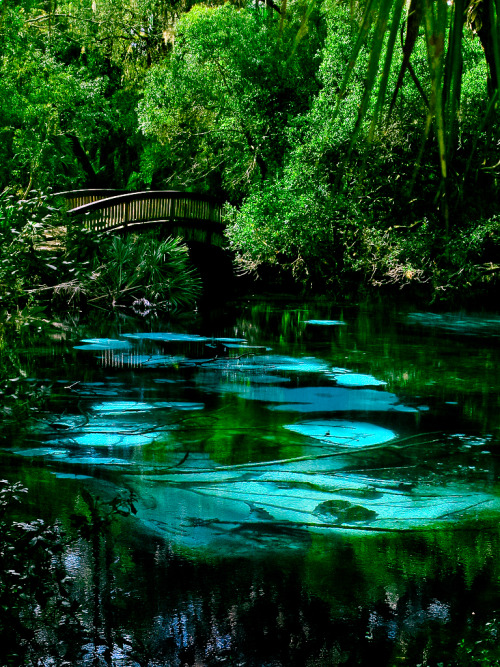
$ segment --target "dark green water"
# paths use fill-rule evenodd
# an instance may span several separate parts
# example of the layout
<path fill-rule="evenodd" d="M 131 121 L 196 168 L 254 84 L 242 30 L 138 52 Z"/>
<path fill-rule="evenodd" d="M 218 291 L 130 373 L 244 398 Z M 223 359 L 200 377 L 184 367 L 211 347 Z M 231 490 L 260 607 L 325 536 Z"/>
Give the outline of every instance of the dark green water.
<path fill-rule="evenodd" d="M 49 406 L 27 433 L 9 433 L 2 443 L 2 476 L 26 483 L 33 513 L 69 526 L 69 515 L 84 508 L 82 489 L 107 500 L 126 490 L 136 494 L 137 515 L 115 525 L 114 585 L 96 629 L 93 615 L 92 555 L 83 540 L 67 550 L 66 563 L 81 601 L 90 638 L 83 651 L 82 665 L 248 665 L 263 666 L 363 664 L 407 665 L 472 664 L 482 648 L 492 660 L 490 623 L 500 608 L 499 547 L 500 319 L 493 316 L 436 315 L 377 308 L 332 308 L 326 305 L 252 301 L 173 321 L 112 320 L 62 326 L 20 336 L 19 359 L 27 375 L 50 390 Z"/>

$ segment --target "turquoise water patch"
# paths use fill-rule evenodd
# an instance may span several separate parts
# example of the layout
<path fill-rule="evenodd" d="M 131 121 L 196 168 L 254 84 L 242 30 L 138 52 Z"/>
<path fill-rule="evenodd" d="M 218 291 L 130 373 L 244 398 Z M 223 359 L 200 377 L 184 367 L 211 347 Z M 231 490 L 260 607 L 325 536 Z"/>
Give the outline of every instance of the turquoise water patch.
<path fill-rule="evenodd" d="M 131 401 L 115 401 L 111 402 L 105 402 L 92 405 L 90 409 L 94 412 L 97 412 L 109 414 L 120 414 L 127 413 L 148 412 L 154 409 L 154 405 L 150 403 Z"/>
<path fill-rule="evenodd" d="M 189 334 L 166 332 L 159 332 L 155 333 L 134 333 L 122 334 L 123 337 L 128 339 L 140 341 L 145 340 L 161 342 L 205 342 L 213 340 L 204 336 L 193 334 Z"/>
<path fill-rule="evenodd" d="M 84 339 L 80 342 L 84 344 L 74 346 L 74 349 L 89 351 L 123 350 L 131 348 L 130 342 L 126 341 L 114 339 L 100 338 L 96 338 L 94 339 Z"/>
<path fill-rule="evenodd" d="M 145 412 L 149 412 L 155 410 L 169 409 L 182 410 L 204 410 L 204 403 L 172 401 L 174 402 L 159 402 L 151 403 L 136 401 L 114 401 L 112 402 L 104 402 L 92 405 L 90 409 L 94 412 L 109 414 L 125 414 Z"/>
<path fill-rule="evenodd" d="M 222 381 L 215 373 L 206 376 L 201 375 L 196 378 L 197 384 L 202 387 L 204 391 L 222 394 L 227 393 L 233 393 L 248 400 L 260 401 L 267 404 L 269 410 L 299 412 L 319 412 L 324 413 L 333 412 L 374 411 L 385 412 L 392 411 L 418 413 L 414 407 L 403 405 L 395 394 L 375 389 L 361 388 L 354 391 L 350 388 L 334 386 L 318 386 L 292 387 L 277 385 L 262 385 L 229 381 Z"/>
<path fill-rule="evenodd" d="M 67 457 L 71 454 L 71 450 L 63 450 L 55 448 L 43 447 L 37 447 L 39 448 L 23 449 L 16 449 L 10 450 L 21 456 L 30 458 L 33 457 L 52 457 L 58 459 L 62 459 Z"/>
<path fill-rule="evenodd" d="M 436 481 L 413 486 L 411 490 L 402 490 L 399 480 L 377 480 L 343 473 L 340 477 L 301 473 L 296 475 L 284 468 L 283 473 L 254 470 L 252 479 L 242 470 L 230 474 L 226 471 L 203 474 L 197 481 L 195 474 L 146 477 L 139 480 L 132 476 L 127 477 L 129 484 L 140 497 L 138 517 L 161 534 L 189 546 L 219 546 L 223 543 L 233 549 L 252 550 L 257 542 L 265 549 L 268 535 L 275 541 L 281 535 L 283 546 L 301 542 L 300 534 L 292 535 L 291 530 L 310 532 L 351 531 L 394 531 L 419 530 L 448 525 L 452 530 L 459 519 L 474 519 L 478 508 L 499 512 L 500 500 L 492 495 L 459 483 L 451 484 L 444 488 Z"/>
<path fill-rule="evenodd" d="M 264 371 L 269 372 L 275 371 L 282 372 L 317 373 L 324 373 L 330 369 L 327 363 L 314 357 L 298 357 L 298 358 L 280 355 L 258 355 L 260 356 L 240 359 L 235 362 L 228 361 L 234 367 L 245 371 L 256 372 Z"/>
<path fill-rule="evenodd" d="M 379 380 L 370 375 L 354 373 L 345 373 L 339 374 L 333 373 L 332 376 L 338 386 L 342 386 L 355 388 L 359 387 L 380 386 L 385 386 L 387 382 Z"/>
<path fill-rule="evenodd" d="M 123 458 L 115 457 L 108 457 L 95 455 L 83 456 L 77 456 L 73 453 L 71 457 L 68 460 L 72 465 L 95 468 L 96 465 L 108 467 L 114 466 L 117 469 L 131 469 L 135 464 L 134 462 Z"/>
<path fill-rule="evenodd" d="M 153 379 L 153 382 L 157 384 L 175 384 L 180 382 L 180 380 L 177 380 L 165 378 L 155 378 L 157 379 Z"/>
<path fill-rule="evenodd" d="M 395 438 L 395 433 L 392 431 L 373 424 L 343 420 L 323 420 L 319 421 L 310 421 L 284 426 L 288 430 L 313 438 L 327 444 L 345 447 L 363 447 L 385 443 Z"/>
<path fill-rule="evenodd" d="M 76 480 L 89 479 L 93 479 L 88 475 L 80 474 L 64 473 L 51 471 L 51 474 L 55 476 L 56 478 L 61 479 L 71 479 Z"/>
<path fill-rule="evenodd" d="M 324 372 L 328 369 L 328 365 L 324 362 L 313 357 L 301 357 L 297 358 L 275 355 L 267 355 L 269 356 L 260 357 L 259 360 L 265 360 L 269 366 L 279 371 L 297 372 L 304 373 L 320 373 Z"/>
<path fill-rule="evenodd" d="M 71 437 L 71 441 L 81 447 L 95 447 L 99 448 L 118 447 L 137 447 L 149 444 L 155 440 L 158 434 L 153 433 L 148 434 L 126 433 L 120 433 L 119 429 L 115 427 L 113 430 L 108 433 L 103 432 L 95 433 L 87 433 Z M 50 441 L 46 444 L 52 444 Z"/>
<path fill-rule="evenodd" d="M 338 320 L 308 320 L 304 322 L 307 324 L 319 326 L 342 326 L 346 324 L 345 322 Z"/>
<path fill-rule="evenodd" d="M 110 384 L 100 383 L 85 383 L 75 382 L 73 383 L 68 383 L 65 387 L 70 389 L 72 393 L 76 394 L 83 397 L 118 397 L 133 393 L 131 389 L 125 388 L 117 383 Z"/>

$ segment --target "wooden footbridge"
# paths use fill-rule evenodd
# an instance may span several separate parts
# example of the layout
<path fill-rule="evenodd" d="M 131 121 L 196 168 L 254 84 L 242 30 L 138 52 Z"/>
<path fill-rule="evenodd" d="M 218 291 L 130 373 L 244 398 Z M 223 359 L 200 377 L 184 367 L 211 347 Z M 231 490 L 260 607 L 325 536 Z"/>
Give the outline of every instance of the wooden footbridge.
<path fill-rule="evenodd" d="M 219 246 L 224 244 L 222 213 L 222 203 L 216 199 L 200 194 L 175 191 L 152 191 L 126 192 L 114 190 L 79 190 L 59 193 L 58 197 L 64 197 L 68 215 L 73 222 L 99 232 L 140 232 L 155 226 L 160 226 L 173 235 L 181 236 L 186 240 L 199 241 Z"/>

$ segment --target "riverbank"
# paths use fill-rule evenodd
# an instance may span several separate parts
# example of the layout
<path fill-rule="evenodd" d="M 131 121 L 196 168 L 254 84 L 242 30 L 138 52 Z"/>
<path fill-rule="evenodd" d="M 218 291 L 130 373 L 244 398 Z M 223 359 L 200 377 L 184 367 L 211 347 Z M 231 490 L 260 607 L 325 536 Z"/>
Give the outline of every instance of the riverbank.
<path fill-rule="evenodd" d="M 43 308 L 46 312 L 83 311 L 94 308 L 126 309 L 137 313 L 162 312 L 192 308 L 201 302 L 224 301 L 243 294 L 287 293 L 303 298 L 324 298 L 340 304 L 389 299 L 437 310 L 468 308 L 495 310 L 500 294 L 500 234 L 495 220 L 482 224 L 463 226 L 446 235 L 432 233 L 423 225 L 410 229 L 395 228 L 382 234 L 374 229 L 356 228 L 352 247 L 335 247 L 335 257 L 330 258 L 328 246 L 301 259 L 300 266 L 281 255 L 253 265 L 232 247 L 232 233 L 229 228 L 227 247 L 221 248 L 194 242 L 183 243 L 181 239 L 164 239 L 159 231 L 126 236 L 104 235 L 70 224 L 52 196 L 37 192 L 21 200 L 6 190 L 0 197 L 0 309 L 3 319 L 30 315 Z M 57 238 L 57 244 L 47 242 L 48 238 Z"/>

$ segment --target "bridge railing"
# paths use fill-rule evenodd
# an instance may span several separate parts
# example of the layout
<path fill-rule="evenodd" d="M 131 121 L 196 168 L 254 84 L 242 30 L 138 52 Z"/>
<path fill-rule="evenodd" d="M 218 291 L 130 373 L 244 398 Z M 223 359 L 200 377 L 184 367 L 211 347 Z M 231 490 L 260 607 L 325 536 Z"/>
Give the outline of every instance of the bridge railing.
<path fill-rule="evenodd" d="M 101 231 L 125 228 L 148 223 L 159 223 L 164 222 L 187 223 L 222 229 L 222 207 L 220 202 L 216 199 L 199 194 L 174 191 L 146 191 L 104 196 L 107 191 L 99 190 L 97 191 L 83 191 L 80 196 L 82 201 L 86 198 L 95 198 L 68 210 L 68 215 L 72 218 L 80 218 L 85 225 L 97 231 Z M 80 201 L 71 193 L 67 193 L 70 197 L 70 201 Z"/>
<path fill-rule="evenodd" d="M 119 195 L 128 193 L 129 191 L 112 189 L 82 189 L 57 193 L 57 197 L 64 198 L 66 203 L 66 209 L 69 210 L 97 201 Z"/>

